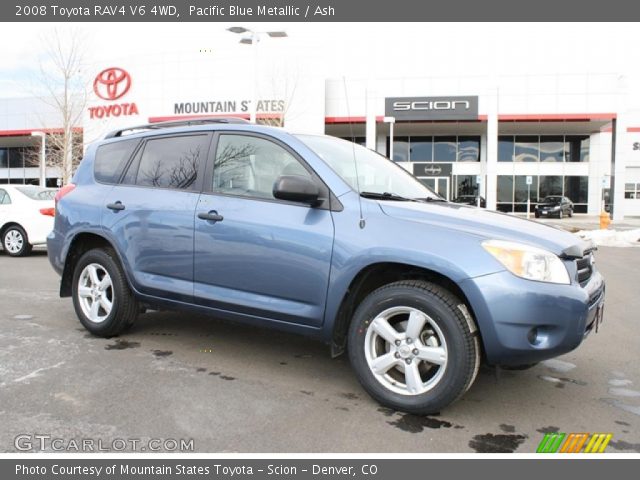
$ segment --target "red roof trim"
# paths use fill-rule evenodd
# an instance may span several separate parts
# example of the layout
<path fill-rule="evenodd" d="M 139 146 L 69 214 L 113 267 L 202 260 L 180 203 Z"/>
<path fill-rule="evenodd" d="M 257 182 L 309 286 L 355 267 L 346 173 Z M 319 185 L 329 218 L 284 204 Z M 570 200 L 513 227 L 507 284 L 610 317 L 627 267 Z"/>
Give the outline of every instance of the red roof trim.
<path fill-rule="evenodd" d="M 628 127 L 627 130 L 627 132 L 632 133 L 636 133 L 640 132 L 640 127 Z"/>
<path fill-rule="evenodd" d="M 584 121 L 607 120 L 612 120 L 618 116 L 614 113 L 576 113 L 572 114 L 498 114 L 498 121 L 512 121 L 516 122 L 521 121 L 527 122 L 544 121 Z"/>

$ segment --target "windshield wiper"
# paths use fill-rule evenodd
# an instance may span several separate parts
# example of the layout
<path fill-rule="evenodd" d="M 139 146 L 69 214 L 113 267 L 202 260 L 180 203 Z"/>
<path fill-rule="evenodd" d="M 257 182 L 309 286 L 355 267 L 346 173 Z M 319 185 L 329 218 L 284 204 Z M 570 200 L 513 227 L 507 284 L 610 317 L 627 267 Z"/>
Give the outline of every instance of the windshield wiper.
<path fill-rule="evenodd" d="M 448 202 L 446 199 L 437 197 L 428 197 L 424 199 L 424 200 L 428 202 Z"/>
<path fill-rule="evenodd" d="M 408 201 L 419 202 L 422 200 L 418 199 L 407 198 L 396 194 L 388 192 L 378 193 L 380 192 L 367 192 L 365 191 L 360 193 L 361 196 L 365 198 L 386 200 L 401 201 Z"/>

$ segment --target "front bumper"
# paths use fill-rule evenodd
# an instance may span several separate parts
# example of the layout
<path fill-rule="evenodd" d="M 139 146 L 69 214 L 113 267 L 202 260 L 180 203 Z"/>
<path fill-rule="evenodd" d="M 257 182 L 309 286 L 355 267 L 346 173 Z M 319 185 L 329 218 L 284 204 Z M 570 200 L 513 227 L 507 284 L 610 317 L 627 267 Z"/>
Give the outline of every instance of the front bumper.
<path fill-rule="evenodd" d="M 461 286 L 471 304 L 479 327 L 486 356 L 488 363 L 498 365 L 518 365 L 534 363 L 560 355 L 575 349 L 601 319 L 602 307 L 604 303 L 605 285 L 603 277 L 595 270 L 586 284 L 559 285 L 522 279 L 508 272 L 504 271 L 463 281 Z"/>

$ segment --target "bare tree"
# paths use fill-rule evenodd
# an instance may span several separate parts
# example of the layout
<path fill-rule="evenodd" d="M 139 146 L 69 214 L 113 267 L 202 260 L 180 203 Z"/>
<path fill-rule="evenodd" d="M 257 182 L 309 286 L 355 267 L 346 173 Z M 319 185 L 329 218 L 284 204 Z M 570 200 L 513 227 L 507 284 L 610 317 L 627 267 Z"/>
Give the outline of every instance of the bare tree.
<path fill-rule="evenodd" d="M 271 126 L 284 127 L 285 117 L 290 116 L 290 108 L 293 103 L 298 85 L 299 79 L 299 71 L 296 66 L 286 63 L 272 65 L 268 70 L 263 80 L 259 85 L 258 95 L 262 97 L 278 102 L 278 110 L 272 113 L 261 111 L 256 113 L 261 114 L 268 114 L 264 118 L 260 118 L 257 123 L 263 124 Z"/>
<path fill-rule="evenodd" d="M 88 93 L 87 84 L 83 76 L 85 39 L 83 33 L 77 29 L 70 28 L 63 31 L 56 29 L 42 36 L 43 50 L 44 54 L 40 63 L 40 74 L 38 82 L 42 94 L 39 98 L 54 109 L 58 117 L 59 128 L 47 135 L 47 165 L 59 168 L 62 173 L 63 185 L 70 181 L 74 171 L 82 156 L 82 135 L 79 127 L 81 118 L 87 103 Z"/>

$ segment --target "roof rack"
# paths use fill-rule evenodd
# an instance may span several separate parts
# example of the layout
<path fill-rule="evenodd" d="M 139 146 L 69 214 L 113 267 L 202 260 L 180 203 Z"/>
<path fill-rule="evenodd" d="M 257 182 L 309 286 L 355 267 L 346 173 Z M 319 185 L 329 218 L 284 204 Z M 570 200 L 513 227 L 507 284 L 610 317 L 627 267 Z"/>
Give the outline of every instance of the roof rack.
<path fill-rule="evenodd" d="M 210 118 L 205 117 L 201 118 L 195 118 L 184 120 L 169 121 L 165 122 L 152 123 L 111 131 L 103 139 L 107 139 L 124 136 L 126 131 L 128 134 L 137 133 L 142 131 L 176 127 L 196 125 L 216 124 L 249 124 L 250 122 L 244 119 L 236 117 L 222 117 Z"/>

